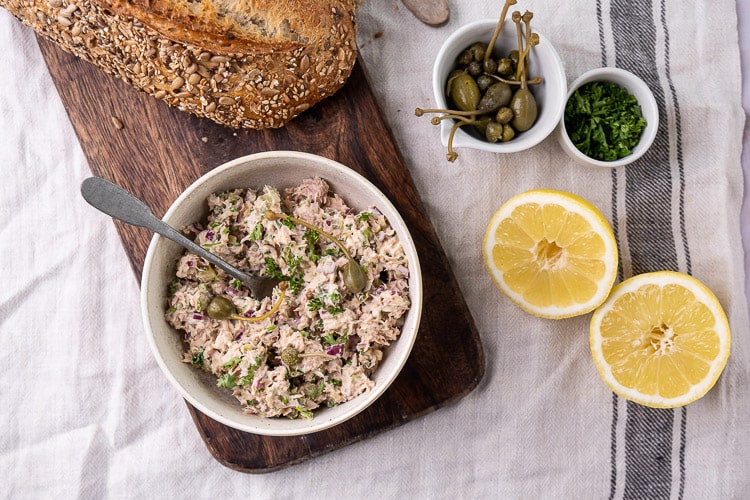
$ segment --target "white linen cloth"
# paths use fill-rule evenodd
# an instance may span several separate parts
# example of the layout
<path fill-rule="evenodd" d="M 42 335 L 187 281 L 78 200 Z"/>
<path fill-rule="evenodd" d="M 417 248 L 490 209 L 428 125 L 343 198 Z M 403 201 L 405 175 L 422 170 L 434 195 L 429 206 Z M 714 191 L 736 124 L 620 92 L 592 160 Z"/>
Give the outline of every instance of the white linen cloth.
<path fill-rule="evenodd" d="M 2 340 L 0 474 L 6 481 L 1 496 L 12 498 L 322 498 L 343 496 L 354 498 L 750 498 L 750 343 L 745 278 L 750 256 L 743 259 L 740 216 L 744 189 L 740 158 L 749 81 L 745 75 L 745 114 L 741 104 L 741 75 L 736 8 L 732 0 L 574 0 L 567 2 L 520 1 L 513 9 L 535 11 L 534 25 L 558 48 L 570 82 L 587 69 L 607 64 L 646 73 L 662 105 L 664 127 L 650 159 L 614 173 L 575 166 L 551 136 L 532 151 L 503 156 L 461 149 L 456 164 L 446 163 L 437 128 L 412 114 L 415 107 L 431 104 L 431 66 L 441 42 L 457 27 L 480 18 L 497 18 L 502 1 L 451 2 L 451 21 L 440 29 L 423 25 L 396 0 L 365 0 L 359 10 L 359 45 L 374 88 L 474 316 L 485 351 L 487 372 L 477 388 L 458 402 L 395 429 L 280 471 L 254 476 L 226 469 L 211 457 L 194 426 L 184 402 L 160 372 L 148 348 L 141 323 L 138 288 L 111 220 L 88 206 L 79 196 L 80 181 L 91 174 L 31 32 L 0 8 L 0 167 L 2 171 L 0 249 L 0 336 Z M 483 270 L 480 244 L 487 221 L 504 200 L 523 190 L 542 187 L 572 191 L 591 200 L 616 226 L 624 276 L 667 267 L 694 274 L 716 293 L 727 313 L 733 330 L 732 354 L 722 378 L 707 396 L 683 409 L 651 411 L 613 396 L 599 379 L 588 351 L 588 316 L 555 322 L 533 318 L 506 301 Z M 740 24 L 746 32 L 750 23 L 748 2 L 739 1 Z M 750 46 L 746 37 L 741 43 L 747 58 Z M 745 169 L 750 168 L 745 132 Z M 747 205 L 743 225 L 750 236 Z"/>

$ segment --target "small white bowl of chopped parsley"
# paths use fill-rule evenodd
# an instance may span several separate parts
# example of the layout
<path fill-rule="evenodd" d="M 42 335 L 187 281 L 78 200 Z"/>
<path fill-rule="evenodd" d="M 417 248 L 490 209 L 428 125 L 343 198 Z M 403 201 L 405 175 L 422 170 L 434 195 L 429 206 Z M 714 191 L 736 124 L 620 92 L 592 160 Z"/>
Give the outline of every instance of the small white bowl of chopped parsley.
<path fill-rule="evenodd" d="M 640 158 L 652 144 L 658 128 L 659 116 L 657 105 L 653 94 L 645 82 L 632 73 L 619 68 L 605 67 L 590 70 L 579 77 L 569 88 L 564 113 L 558 128 L 558 140 L 562 147 L 571 158 L 582 165 L 606 169 L 624 166 Z"/>

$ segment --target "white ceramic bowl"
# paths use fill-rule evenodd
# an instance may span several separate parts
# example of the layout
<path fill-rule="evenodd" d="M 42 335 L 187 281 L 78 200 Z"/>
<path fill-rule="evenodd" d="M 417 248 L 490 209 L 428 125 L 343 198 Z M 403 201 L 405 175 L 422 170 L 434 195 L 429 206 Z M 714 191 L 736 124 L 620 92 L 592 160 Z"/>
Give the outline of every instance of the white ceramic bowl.
<path fill-rule="evenodd" d="M 604 67 L 590 70 L 586 72 L 573 82 L 568 91 L 565 103 L 574 92 L 585 84 L 597 81 L 615 83 L 628 90 L 637 100 L 641 108 L 642 115 L 648 124 L 641 133 L 640 141 L 631 154 L 615 161 L 603 161 L 591 158 L 577 149 L 570 139 L 566 130 L 563 116 L 560 121 L 557 132 L 558 140 L 564 151 L 573 159 L 580 164 L 591 167 L 609 169 L 629 164 L 641 157 L 649 148 L 653 142 L 657 132 L 659 120 L 658 108 L 653 94 L 645 82 L 632 73 L 622 69 L 613 67 Z"/>
<path fill-rule="evenodd" d="M 530 86 L 537 102 L 539 113 L 537 120 L 529 130 L 519 134 L 510 141 L 506 142 L 491 143 L 466 127 L 459 128 L 454 137 L 453 144 L 454 148 L 470 148 L 499 153 L 511 153 L 525 150 L 536 145 L 546 138 L 556 127 L 562 115 L 566 98 L 567 84 L 563 63 L 553 45 L 542 34 L 533 29 L 539 36 L 539 44 L 531 49 L 530 54 L 531 77 L 541 76 L 543 80 L 541 84 Z M 447 109 L 445 90 L 448 75 L 455 68 L 457 56 L 465 49 L 475 42 L 489 43 L 497 24 L 497 19 L 485 19 L 468 24 L 460 28 L 448 37 L 439 51 L 433 69 L 432 82 L 436 108 Z M 518 48 L 515 23 L 508 18 L 495 45 L 495 51 L 505 53 Z M 444 120 L 440 123 L 442 145 L 447 146 L 450 130 L 453 124 L 452 120 Z"/>
<path fill-rule="evenodd" d="M 300 435 L 322 430 L 338 424 L 361 412 L 383 394 L 400 372 L 410 353 L 418 331 L 422 306 L 422 281 L 418 256 L 408 229 L 398 212 L 385 195 L 366 179 L 346 166 L 326 158 L 301 152 L 276 151 L 250 155 L 233 160 L 214 169 L 196 181 L 181 194 L 162 218 L 176 229 L 207 217 L 206 198 L 210 193 L 233 188 L 262 187 L 267 184 L 281 189 L 295 185 L 307 177 L 320 176 L 354 209 L 363 210 L 374 205 L 385 215 L 397 233 L 408 258 L 410 273 L 409 281 L 411 305 L 400 338 L 386 350 L 382 363 L 373 375 L 375 386 L 371 391 L 339 406 L 315 410 L 314 419 L 267 418 L 245 414 L 229 391 L 216 387 L 216 377 L 197 369 L 182 361 L 184 346 L 181 334 L 165 321 L 168 288 L 175 275 L 176 261 L 184 249 L 157 234 L 150 243 L 143 268 L 141 288 L 141 305 L 148 342 L 159 365 L 168 379 L 185 399 L 198 410 L 213 419 L 233 428 L 257 434 L 280 436 Z"/>

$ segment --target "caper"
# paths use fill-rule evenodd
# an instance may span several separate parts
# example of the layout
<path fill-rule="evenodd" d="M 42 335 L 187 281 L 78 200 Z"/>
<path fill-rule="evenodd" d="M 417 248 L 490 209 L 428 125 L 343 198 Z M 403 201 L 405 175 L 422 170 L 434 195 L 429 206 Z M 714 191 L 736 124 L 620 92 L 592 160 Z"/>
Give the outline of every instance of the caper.
<path fill-rule="evenodd" d="M 236 314 L 235 306 L 229 299 L 219 296 L 215 296 L 210 302 L 207 308 L 208 316 L 214 319 L 221 320 L 228 319 Z"/>
<path fill-rule="evenodd" d="M 196 276 L 200 282 L 205 283 L 210 282 L 216 280 L 217 276 L 215 271 L 210 265 L 204 269 L 198 271 Z"/>
<path fill-rule="evenodd" d="M 492 143 L 496 143 L 502 139 L 503 129 L 503 125 L 493 121 L 490 121 L 486 127 L 485 136 L 488 141 Z"/>
<path fill-rule="evenodd" d="M 482 113 L 493 112 L 506 105 L 510 102 L 512 95 L 512 90 L 508 84 L 501 82 L 497 82 L 489 86 L 482 97 L 476 109 Z"/>
<path fill-rule="evenodd" d="M 532 93 L 526 88 L 519 88 L 514 94 L 510 103 L 510 107 L 514 114 L 511 124 L 516 131 L 522 132 L 531 128 L 537 117 L 538 112 L 536 102 Z"/>
<path fill-rule="evenodd" d="M 483 62 L 483 71 L 487 73 L 492 74 L 496 72 L 498 64 L 495 60 L 490 58 L 484 61 Z"/>
<path fill-rule="evenodd" d="M 367 279 L 361 266 L 350 257 L 349 260 L 343 271 L 343 278 L 347 289 L 353 293 L 358 293 L 364 289 L 367 283 Z"/>
<path fill-rule="evenodd" d="M 477 121 L 473 124 L 475 129 L 484 137 L 486 133 L 486 128 L 489 122 L 492 120 L 490 116 L 484 115 L 477 119 Z"/>
<path fill-rule="evenodd" d="M 482 68 L 482 63 L 481 63 L 477 61 L 473 61 L 467 66 L 467 70 L 469 74 L 476 77 L 477 76 L 481 75 L 483 71 Z"/>
<path fill-rule="evenodd" d="M 517 66 L 519 59 L 519 50 L 515 50 L 510 51 L 508 57 L 508 58 L 511 62 L 511 63 L 514 68 Z"/>
<path fill-rule="evenodd" d="M 487 44 L 480 42 L 476 42 L 470 46 L 468 50 L 472 52 L 474 57 L 474 61 L 478 62 L 483 60 L 487 46 Z"/>
<path fill-rule="evenodd" d="M 501 58 L 498 63 L 496 70 L 497 73 L 504 76 L 508 76 L 512 74 L 514 70 L 513 66 L 513 62 L 508 58 Z"/>
<path fill-rule="evenodd" d="M 467 74 L 462 74 L 453 80 L 450 96 L 458 109 L 462 111 L 475 111 L 481 98 L 481 94 L 478 86 L 474 78 Z"/>
<path fill-rule="evenodd" d="M 512 110 L 509 107 L 505 106 L 499 109 L 495 117 L 495 121 L 503 125 L 509 123 L 512 119 L 514 115 Z"/>
<path fill-rule="evenodd" d="M 494 80 L 488 75 L 484 74 L 482 75 L 481 75 L 476 79 L 478 87 L 479 87 L 480 91 L 485 91 L 489 86 L 493 84 Z"/>
<path fill-rule="evenodd" d="M 288 366 L 292 366 L 298 363 L 300 359 L 300 353 L 294 346 L 289 346 L 282 350 L 281 355 L 281 359 L 284 364 Z"/>
<path fill-rule="evenodd" d="M 517 11 L 511 15 L 516 28 L 518 48 L 507 53 L 507 57 L 496 57 L 493 52 L 510 6 L 515 4 L 517 0 L 505 0 L 502 12 L 489 43 L 475 42 L 456 57 L 457 69 L 452 72 L 446 85 L 446 95 L 453 109 L 415 109 L 415 115 L 421 116 L 427 113 L 442 113 L 441 117 L 433 117 L 430 122 L 436 125 L 447 119 L 453 119 L 453 124 L 448 135 L 446 159 L 452 163 L 459 156 L 453 149 L 453 140 L 458 129 L 463 126 L 471 125 L 478 135 L 490 142 L 512 141 L 517 133 L 527 130 L 534 124 L 538 116 L 537 102 L 527 85 L 542 83 L 541 77 L 530 77 L 528 69 L 531 48 L 539 44 L 539 35 L 531 31 L 530 21 L 533 14 L 528 11 L 523 15 Z M 525 44 L 523 29 L 521 25 L 522 20 L 525 25 Z"/>
<path fill-rule="evenodd" d="M 457 58 L 457 64 L 460 66 L 467 66 L 470 62 L 474 60 L 474 56 L 472 50 L 467 49 L 462 51 Z"/>

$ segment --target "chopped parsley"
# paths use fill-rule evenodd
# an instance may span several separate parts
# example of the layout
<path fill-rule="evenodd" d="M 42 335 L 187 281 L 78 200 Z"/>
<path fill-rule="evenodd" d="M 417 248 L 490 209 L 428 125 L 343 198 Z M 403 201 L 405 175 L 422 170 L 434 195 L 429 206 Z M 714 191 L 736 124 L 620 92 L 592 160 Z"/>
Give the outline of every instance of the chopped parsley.
<path fill-rule="evenodd" d="M 288 247 L 284 249 L 282 257 L 287 264 L 292 273 L 298 267 L 302 260 L 302 257 L 293 255 L 290 248 Z"/>
<path fill-rule="evenodd" d="M 191 360 L 192 365 L 202 367 L 204 363 L 204 351 L 202 350 L 197 352 L 193 353 Z"/>
<path fill-rule="evenodd" d="M 322 309 L 324 305 L 323 302 L 320 297 L 313 297 L 308 303 L 308 310 L 312 312 L 318 311 L 318 310 Z"/>
<path fill-rule="evenodd" d="M 259 221 L 255 226 L 253 230 L 249 235 L 249 239 L 253 241 L 256 241 L 261 239 L 263 235 L 263 229 L 262 225 Z"/>
<path fill-rule="evenodd" d="M 304 276 L 304 272 L 300 265 L 302 261 L 302 257 L 292 255 L 291 250 L 286 248 L 283 257 L 289 268 L 289 272 L 290 276 L 284 278 L 289 281 L 289 287 L 293 292 L 297 293 L 301 290 L 304 283 L 303 276 Z"/>
<path fill-rule="evenodd" d="M 217 386 L 231 389 L 235 387 L 236 383 L 236 376 L 228 373 L 223 375 L 217 379 Z"/>
<path fill-rule="evenodd" d="M 296 275 L 289 278 L 289 286 L 292 291 L 296 293 L 298 293 L 302 288 L 304 284 L 304 281 L 301 275 Z"/>
<path fill-rule="evenodd" d="M 360 214 L 359 215 L 357 219 L 358 221 L 363 222 L 369 221 L 373 216 L 373 213 L 365 211 Z"/>
<path fill-rule="evenodd" d="M 348 334 L 344 334 L 336 338 L 331 332 L 322 336 L 321 341 L 322 345 L 325 347 L 341 344 L 346 344 L 348 339 Z"/>
<path fill-rule="evenodd" d="M 272 278 L 283 279 L 285 278 L 278 265 L 274 259 L 267 257 L 265 260 L 265 264 L 266 266 L 264 271 L 264 275 Z"/>
<path fill-rule="evenodd" d="M 312 419 L 314 414 L 310 411 L 306 410 L 301 407 L 298 406 L 294 409 L 296 409 L 300 416 L 306 419 Z"/>
<path fill-rule="evenodd" d="M 338 305 L 342 298 L 339 290 L 335 290 L 327 293 L 321 293 L 309 300 L 308 305 L 308 310 L 312 312 L 324 310 L 333 315 L 342 313 L 344 309 Z"/>
<path fill-rule="evenodd" d="M 230 369 L 234 367 L 241 361 L 241 357 L 234 357 L 227 362 L 222 365 L 221 368 L 226 370 Z"/>
<path fill-rule="evenodd" d="M 366 229 L 362 231 L 361 232 L 361 233 L 364 238 L 363 247 L 369 247 L 369 240 L 372 239 L 373 235 L 372 231 L 370 229 Z"/>
<path fill-rule="evenodd" d="M 303 276 L 304 272 L 300 265 L 302 258 L 301 256 L 294 256 L 288 247 L 284 252 L 282 258 L 286 263 L 289 268 L 290 277 L 284 274 L 278 264 L 273 258 L 269 257 L 265 258 L 265 267 L 263 274 L 266 276 L 289 282 L 289 287 L 293 292 L 298 293 L 302 288 L 304 284 Z"/>
<path fill-rule="evenodd" d="M 319 240 L 319 232 L 308 228 L 304 233 L 303 237 L 306 242 L 307 246 L 307 255 L 309 259 L 313 262 L 317 262 L 321 257 L 319 253 L 317 253 L 316 246 Z"/>
<path fill-rule="evenodd" d="M 238 385 L 243 386 L 247 385 L 251 383 L 254 377 L 254 370 L 239 378 Z"/>
<path fill-rule="evenodd" d="M 310 398 L 314 400 L 318 398 L 323 392 L 325 388 L 325 384 L 321 381 L 318 385 L 315 390 L 311 395 Z"/>
<path fill-rule="evenodd" d="M 564 120 L 567 133 L 576 148 L 589 157 L 602 161 L 614 161 L 629 155 L 638 143 L 642 132 L 647 124 L 643 117 L 637 99 L 624 88 L 615 83 L 594 81 L 582 86 L 572 94 L 565 107 Z"/>

